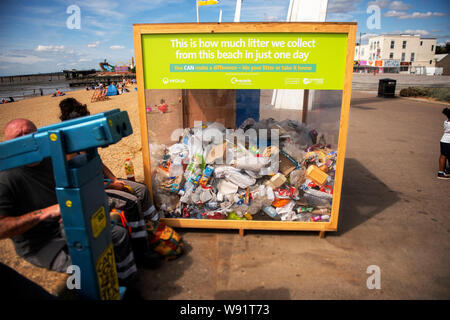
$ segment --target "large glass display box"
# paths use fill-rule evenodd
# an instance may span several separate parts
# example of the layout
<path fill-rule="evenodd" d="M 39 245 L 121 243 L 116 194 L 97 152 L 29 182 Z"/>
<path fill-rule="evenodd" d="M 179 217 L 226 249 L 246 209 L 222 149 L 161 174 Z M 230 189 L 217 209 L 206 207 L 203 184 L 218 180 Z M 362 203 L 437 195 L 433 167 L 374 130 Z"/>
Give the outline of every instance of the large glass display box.
<path fill-rule="evenodd" d="M 157 209 L 163 222 L 175 227 L 244 229 L 300 230 L 336 231 L 337 227 L 346 145 L 356 24 L 352 23 L 238 23 L 202 24 L 146 24 L 134 25 L 134 33 L 141 132 L 145 182 L 151 191 Z"/>

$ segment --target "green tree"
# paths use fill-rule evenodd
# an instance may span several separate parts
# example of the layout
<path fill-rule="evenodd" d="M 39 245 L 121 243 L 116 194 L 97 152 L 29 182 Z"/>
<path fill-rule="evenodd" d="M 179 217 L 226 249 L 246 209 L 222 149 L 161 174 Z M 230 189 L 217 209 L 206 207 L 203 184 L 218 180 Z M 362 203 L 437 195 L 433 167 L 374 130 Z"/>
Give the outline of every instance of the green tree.
<path fill-rule="evenodd" d="M 443 54 L 448 53 L 446 54 L 450 53 L 450 42 L 448 42 L 444 45 L 446 46 L 436 46 L 436 52 L 434 53 L 439 54 Z"/>

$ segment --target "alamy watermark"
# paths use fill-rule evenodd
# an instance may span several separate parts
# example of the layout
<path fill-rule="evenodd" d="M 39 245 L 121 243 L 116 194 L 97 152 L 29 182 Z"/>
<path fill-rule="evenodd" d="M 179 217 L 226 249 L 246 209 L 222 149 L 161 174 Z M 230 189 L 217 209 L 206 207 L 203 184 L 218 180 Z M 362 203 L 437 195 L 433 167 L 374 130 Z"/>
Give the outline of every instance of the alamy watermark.
<path fill-rule="evenodd" d="M 366 22 L 366 25 L 369 30 L 377 29 L 381 29 L 381 10 L 379 6 L 377 5 L 369 5 L 365 13 L 370 14 Z"/>
<path fill-rule="evenodd" d="M 79 266 L 77 265 L 70 265 L 67 269 L 66 273 L 71 275 L 67 278 L 66 284 L 68 289 L 70 290 L 77 289 L 81 289 L 81 270 Z"/>
<path fill-rule="evenodd" d="M 381 270 L 379 266 L 375 265 L 371 265 L 367 267 L 366 272 L 368 274 L 372 274 L 367 278 L 366 285 L 369 290 L 377 289 L 381 289 Z"/>
<path fill-rule="evenodd" d="M 257 129 L 250 128 L 246 130 L 240 129 L 235 130 L 222 128 L 221 124 L 213 123 L 205 127 L 202 121 L 195 121 L 192 134 L 187 141 L 181 141 L 187 129 L 180 128 L 173 130 L 171 136 L 171 140 L 175 142 L 179 141 L 185 144 L 189 149 L 190 155 L 195 156 L 197 153 L 200 157 L 214 154 L 219 156 L 213 156 L 215 164 L 235 165 L 237 168 L 246 169 L 258 167 L 262 170 L 261 173 L 270 174 L 268 173 L 278 172 L 279 167 L 280 134 L 279 129 L 272 128 L 270 129 Z M 258 156 L 262 153 L 263 157 Z"/>
<path fill-rule="evenodd" d="M 66 25 L 68 29 L 81 29 L 81 11 L 79 6 L 75 5 L 71 5 L 66 9 L 66 13 L 71 15 L 67 18 L 66 23 Z"/>

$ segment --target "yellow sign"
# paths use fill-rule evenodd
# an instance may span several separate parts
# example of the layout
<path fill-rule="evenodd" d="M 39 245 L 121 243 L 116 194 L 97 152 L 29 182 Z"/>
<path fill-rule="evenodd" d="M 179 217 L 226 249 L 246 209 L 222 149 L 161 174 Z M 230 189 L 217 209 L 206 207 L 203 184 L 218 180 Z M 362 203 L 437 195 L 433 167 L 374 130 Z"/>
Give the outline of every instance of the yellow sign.
<path fill-rule="evenodd" d="M 56 134 L 52 133 L 53 134 L 49 134 L 51 135 L 49 136 L 51 141 L 53 141 L 53 142 L 57 140 L 58 138 Z"/>
<path fill-rule="evenodd" d="M 218 4 L 218 0 L 199 0 L 198 2 L 198 6 L 211 5 Z"/>
<path fill-rule="evenodd" d="M 91 218 L 91 222 L 93 237 L 97 238 L 99 234 L 103 231 L 106 226 L 106 219 L 105 210 L 103 206 L 102 206 L 93 214 Z"/>
<path fill-rule="evenodd" d="M 120 296 L 118 280 L 114 256 L 113 247 L 111 243 L 106 250 L 102 254 L 97 261 L 96 266 L 96 271 L 98 279 L 100 296 L 100 300 L 119 300 Z"/>

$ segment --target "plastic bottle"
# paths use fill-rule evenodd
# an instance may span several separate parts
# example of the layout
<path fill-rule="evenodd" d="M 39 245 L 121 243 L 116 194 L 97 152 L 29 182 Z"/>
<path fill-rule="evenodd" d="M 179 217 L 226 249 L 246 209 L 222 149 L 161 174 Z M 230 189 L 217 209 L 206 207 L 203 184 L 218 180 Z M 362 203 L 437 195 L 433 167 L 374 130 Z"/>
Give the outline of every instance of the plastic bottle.
<path fill-rule="evenodd" d="M 272 188 L 271 187 L 267 187 L 266 190 L 266 196 L 269 201 L 273 201 L 275 200 L 275 196 Z"/>
<path fill-rule="evenodd" d="M 329 219 L 331 217 L 328 215 L 316 215 L 318 216 L 311 217 L 310 220 L 311 222 L 315 222 Z"/>
<path fill-rule="evenodd" d="M 134 166 L 130 158 L 127 158 L 124 165 L 126 178 L 128 180 L 135 181 L 134 170 Z"/>
<path fill-rule="evenodd" d="M 208 165 L 207 165 L 203 172 L 203 173 L 200 179 L 199 184 L 202 186 L 206 186 L 206 185 L 209 181 L 214 169 L 212 166 Z"/>
<path fill-rule="evenodd" d="M 278 215 L 276 209 L 274 207 L 270 206 L 267 206 L 263 208 L 263 212 L 265 213 L 272 218 L 275 219 L 277 216 Z"/>
<path fill-rule="evenodd" d="M 178 157 L 174 159 L 169 169 L 169 175 L 170 177 L 174 177 L 179 176 L 183 174 L 183 170 L 182 161 L 180 157 Z"/>

